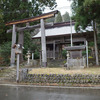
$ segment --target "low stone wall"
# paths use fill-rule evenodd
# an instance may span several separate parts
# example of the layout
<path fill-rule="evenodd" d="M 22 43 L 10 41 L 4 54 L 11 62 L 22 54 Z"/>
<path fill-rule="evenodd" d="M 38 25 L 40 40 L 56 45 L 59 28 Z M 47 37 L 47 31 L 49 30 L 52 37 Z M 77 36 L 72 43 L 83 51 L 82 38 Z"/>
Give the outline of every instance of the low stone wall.
<path fill-rule="evenodd" d="M 87 83 L 94 84 L 100 84 L 100 75 L 89 75 L 77 74 L 73 75 L 65 74 L 67 75 L 60 74 L 56 75 L 58 74 L 28 74 L 26 75 L 25 76 L 23 80 L 22 78 L 22 81 L 30 83 L 54 83 L 61 84 L 59 83 L 68 84 L 89 84 Z"/>

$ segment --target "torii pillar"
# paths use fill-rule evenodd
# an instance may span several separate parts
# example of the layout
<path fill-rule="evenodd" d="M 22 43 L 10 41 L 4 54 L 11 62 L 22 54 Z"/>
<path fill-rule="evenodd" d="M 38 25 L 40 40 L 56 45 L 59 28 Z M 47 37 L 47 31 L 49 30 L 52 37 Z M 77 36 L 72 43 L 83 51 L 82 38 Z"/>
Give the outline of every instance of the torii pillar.
<path fill-rule="evenodd" d="M 47 67 L 47 61 L 46 48 L 46 43 L 45 30 L 44 19 L 39 20 L 41 21 L 41 39 L 42 51 L 42 67 Z"/>
<path fill-rule="evenodd" d="M 23 47 L 24 41 L 24 32 L 22 31 L 20 31 L 18 35 L 18 44 L 21 44 Z M 21 52 L 19 59 L 20 57 L 20 62 L 23 62 L 23 51 L 22 49 L 22 54 Z"/>
<path fill-rule="evenodd" d="M 12 36 L 12 40 L 11 53 L 11 67 L 14 67 L 15 65 L 15 49 L 13 47 L 16 42 L 16 27 L 14 23 L 13 25 Z"/>

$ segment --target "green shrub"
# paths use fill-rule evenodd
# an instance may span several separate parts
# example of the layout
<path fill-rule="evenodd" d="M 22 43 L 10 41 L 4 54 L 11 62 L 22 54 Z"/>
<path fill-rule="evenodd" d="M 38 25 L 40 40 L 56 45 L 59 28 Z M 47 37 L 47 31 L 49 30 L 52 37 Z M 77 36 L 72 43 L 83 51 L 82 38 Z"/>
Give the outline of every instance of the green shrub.
<path fill-rule="evenodd" d="M 37 50 L 35 50 L 34 55 L 34 59 L 39 59 L 40 55 L 39 51 Z"/>
<path fill-rule="evenodd" d="M 11 48 L 11 42 L 6 42 L 2 44 L 0 48 L 0 55 L 2 58 L 3 65 L 9 65 L 10 64 L 10 60 Z"/>
<path fill-rule="evenodd" d="M 67 51 L 66 50 L 62 50 L 62 55 L 65 59 L 66 57 Z"/>

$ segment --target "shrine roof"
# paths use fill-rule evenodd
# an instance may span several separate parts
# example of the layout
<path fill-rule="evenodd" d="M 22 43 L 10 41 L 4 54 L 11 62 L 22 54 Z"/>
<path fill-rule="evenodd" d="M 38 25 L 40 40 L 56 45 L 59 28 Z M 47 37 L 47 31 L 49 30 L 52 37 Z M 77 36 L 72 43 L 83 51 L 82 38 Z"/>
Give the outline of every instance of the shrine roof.
<path fill-rule="evenodd" d="M 59 36 L 70 35 L 71 33 L 71 29 L 70 22 L 64 22 L 60 23 L 56 23 L 52 26 L 46 27 L 45 32 L 46 37 L 49 37 L 54 36 L 52 37 L 57 36 L 55 37 Z M 80 32 L 81 35 L 81 33 L 92 32 L 93 30 L 94 29 L 90 26 L 89 26 L 84 30 L 82 30 L 78 33 L 75 31 L 75 22 L 72 22 L 72 34 L 75 34 L 73 35 L 78 34 L 78 36 Z M 32 37 L 33 39 L 37 38 L 41 38 L 41 28 L 40 30 L 36 35 Z"/>

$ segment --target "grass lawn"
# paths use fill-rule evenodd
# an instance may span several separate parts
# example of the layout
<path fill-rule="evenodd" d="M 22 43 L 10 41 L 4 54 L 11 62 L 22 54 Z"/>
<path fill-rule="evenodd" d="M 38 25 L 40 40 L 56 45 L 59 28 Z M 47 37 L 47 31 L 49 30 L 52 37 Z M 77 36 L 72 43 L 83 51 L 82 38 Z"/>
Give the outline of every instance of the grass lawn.
<path fill-rule="evenodd" d="M 73 70 L 67 70 L 64 68 L 35 68 L 30 71 L 29 74 L 72 74 L 70 75 L 77 74 L 100 74 L 100 67 L 95 67 L 93 68 L 88 68 L 76 70 L 77 69 Z"/>

